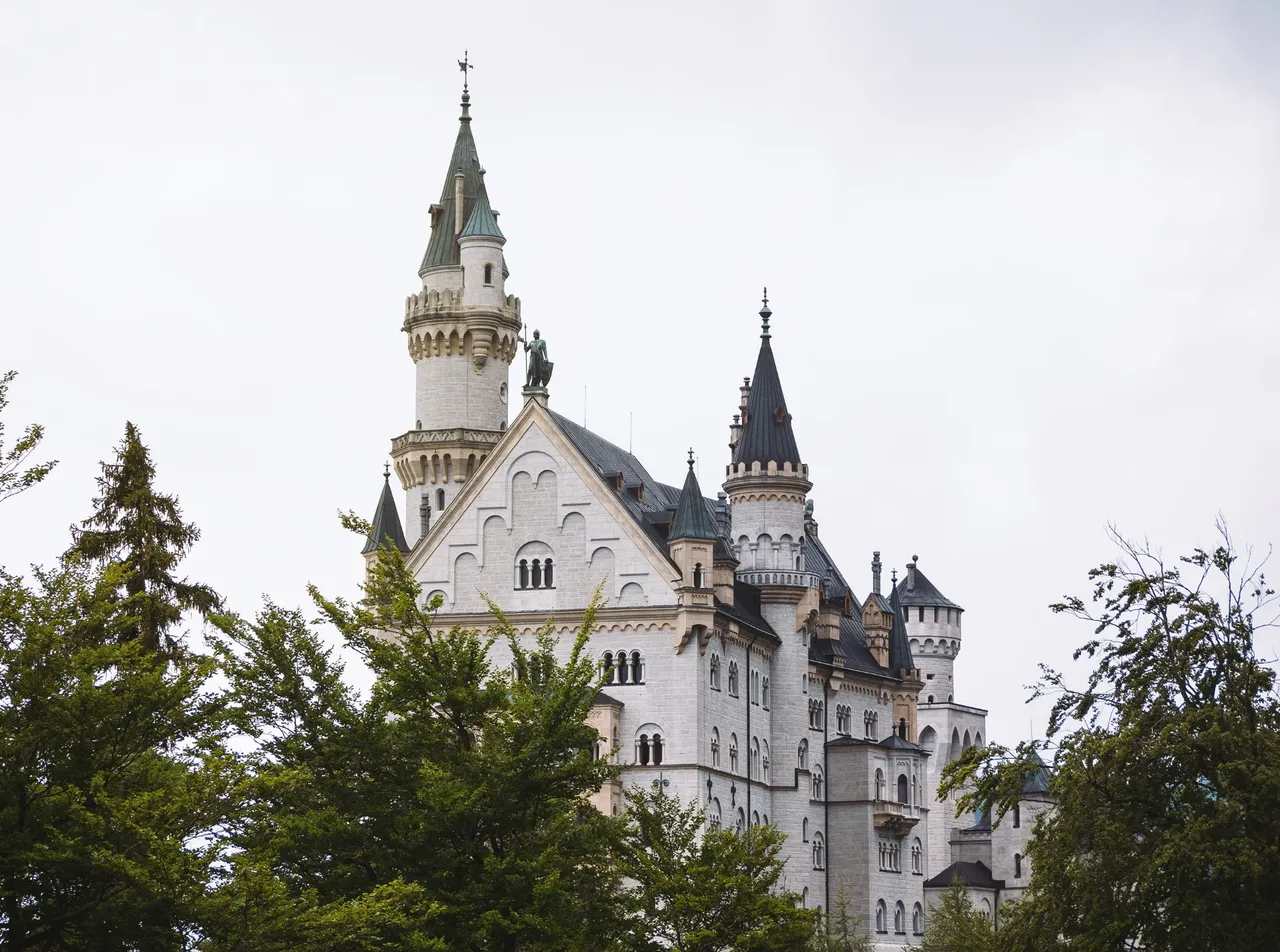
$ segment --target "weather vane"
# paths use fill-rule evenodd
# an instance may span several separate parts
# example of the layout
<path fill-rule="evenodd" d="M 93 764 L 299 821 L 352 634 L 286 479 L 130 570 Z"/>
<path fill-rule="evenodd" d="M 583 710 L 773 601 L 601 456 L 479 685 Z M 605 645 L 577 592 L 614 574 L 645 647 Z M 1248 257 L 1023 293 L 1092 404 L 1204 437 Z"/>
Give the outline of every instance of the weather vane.
<path fill-rule="evenodd" d="M 464 59 L 458 62 L 459 69 L 464 73 L 464 93 L 468 92 L 468 71 L 474 69 L 474 65 L 469 63 L 469 51 L 464 50 Z"/>

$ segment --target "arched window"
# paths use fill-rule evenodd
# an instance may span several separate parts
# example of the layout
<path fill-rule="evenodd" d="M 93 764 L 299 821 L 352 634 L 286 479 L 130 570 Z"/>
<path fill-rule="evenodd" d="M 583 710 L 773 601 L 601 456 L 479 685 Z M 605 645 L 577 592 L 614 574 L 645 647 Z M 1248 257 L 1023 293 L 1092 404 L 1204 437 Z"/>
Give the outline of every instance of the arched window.
<path fill-rule="evenodd" d="M 934 695 L 928 695 L 927 698 L 927 703 L 931 704 L 934 703 Z"/>
<path fill-rule="evenodd" d="M 626 651 L 619 651 L 616 656 L 616 665 L 618 684 L 626 684 L 629 680 L 629 668 L 627 662 Z"/>
<path fill-rule="evenodd" d="M 1022 874 L 1022 858 L 1021 854 L 1014 854 L 1014 878 L 1021 878 Z"/>
<path fill-rule="evenodd" d="M 739 696 L 738 673 L 738 666 L 736 661 L 730 659 L 728 671 L 728 691 L 730 695 L 735 697 Z"/>
<path fill-rule="evenodd" d="M 897 798 L 899 803 L 908 803 L 908 781 L 905 774 L 900 774 L 897 783 Z"/>
<path fill-rule="evenodd" d="M 811 778 L 811 799 L 815 801 L 822 801 L 823 797 L 823 780 L 821 768 L 815 764 Z"/>
<path fill-rule="evenodd" d="M 721 666 L 718 654 L 712 653 L 710 659 L 710 672 L 709 679 L 710 687 L 714 690 L 720 691 L 720 670 Z"/>
<path fill-rule="evenodd" d="M 736 826 L 736 832 L 740 835 L 744 832 L 745 826 L 745 810 L 740 806 L 737 811 Z"/>
<path fill-rule="evenodd" d="M 693 570 L 693 588 L 703 588 L 703 569 L 701 563 L 696 563 Z"/>
<path fill-rule="evenodd" d="M 532 560 L 531 575 L 531 579 L 532 587 L 536 589 L 542 587 L 542 576 L 541 561 L 537 559 Z"/>
<path fill-rule="evenodd" d="M 802 770 L 806 770 L 807 766 L 808 744 L 807 740 L 802 739 L 799 744 L 797 755 L 797 769 Z"/>
<path fill-rule="evenodd" d="M 641 765 L 648 765 L 650 762 L 650 753 L 649 738 L 647 734 L 640 734 L 637 743 L 637 763 Z"/>
<path fill-rule="evenodd" d="M 713 798 L 709 804 L 708 815 L 709 826 L 712 830 L 719 831 L 722 823 L 721 814 L 721 809 L 719 800 Z"/>
<path fill-rule="evenodd" d="M 761 825 L 760 816 L 758 811 L 753 811 L 752 818 L 752 825 L 757 827 Z"/>
<path fill-rule="evenodd" d="M 807 817 L 802 819 L 802 842 L 809 842 L 808 820 Z"/>
<path fill-rule="evenodd" d="M 651 744 L 653 761 L 654 765 L 661 765 L 663 761 L 663 742 L 660 734 L 654 733 Z"/>
<path fill-rule="evenodd" d="M 711 735 L 711 766 L 718 768 L 720 764 L 720 737 L 718 728 L 713 727 Z"/>
<path fill-rule="evenodd" d="M 522 590 L 529 588 L 529 568 L 527 560 L 521 559 L 518 566 L 518 588 Z"/>
<path fill-rule="evenodd" d="M 878 933 L 887 933 L 886 925 L 887 913 L 886 905 L 883 900 L 879 900 L 876 905 L 875 928 Z"/>
<path fill-rule="evenodd" d="M 550 557 L 544 561 L 543 572 L 543 577 L 544 587 L 549 589 L 554 587 L 553 580 L 553 561 Z"/>
<path fill-rule="evenodd" d="M 920 903 L 916 903 L 913 908 L 912 917 L 912 930 L 913 934 L 918 936 L 923 934 L 923 911 Z"/>
<path fill-rule="evenodd" d="M 445 493 L 444 489 L 438 489 L 436 493 L 437 507 L 437 511 L 442 511 L 445 507 Z"/>
<path fill-rule="evenodd" d="M 751 703 L 755 704 L 759 704 L 760 687 L 760 675 L 759 671 L 752 671 L 750 677 L 750 683 Z"/>
<path fill-rule="evenodd" d="M 761 779 L 767 784 L 769 781 L 769 768 L 770 764 L 769 751 L 769 747 L 767 741 L 762 741 Z"/>
<path fill-rule="evenodd" d="M 801 898 L 801 908 L 808 908 L 807 902 L 808 900 L 808 888 L 807 886 L 802 889 Z"/>
<path fill-rule="evenodd" d="M 894 925 L 896 934 L 905 934 L 906 928 L 906 921 L 905 908 L 903 902 L 898 901 L 895 906 Z"/>
<path fill-rule="evenodd" d="M 990 900 L 984 897 L 981 902 L 979 910 L 983 917 L 989 920 L 991 919 L 992 910 Z"/>
<path fill-rule="evenodd" d="M 825 869 L 825 848 L 823 838 L 821 833 L 815 833 L 813 837 L 812 853 L 813 859 L 813 867 L 816 871 Z"/>
<path fill-rule="evenodd" d="M 631 655 L 631 681 L 635 684 L 641 684 L 644 680 L 644 674 L 642 658 L 638 651 L 633 651 Z"/>
<path fill-rule="evenodd" d="M 749 767 L 749 777 L 757 780 L 760 776 L 760 747 L 758 738 L 752 737 Z"/>
<path fill-rule="evenodd" d="M 493 265 L 487 262 L 484 266 L 484 285 L 492 285 L 492 279 Z"/>
<path fill-rule="evenodd" d="M 764 677 L 762 683 L 762 706 L 766 709 L 768 709 L 770 705 L 770 680 L 768 677 Z"/>
<path fill-rule="evenodd" d="M 602 659 L 602 672 L 605 683 L 610 684 L 614 682 L 615 671 L 614 670 L 614 658 L 612 652 L 605 652 Z"/>
<path fill-rule="evenodd" d="M 738 769 L 738 745 L 736 733 L 731 733 L 729 751 L 730 771 L 735 774 Z"/>
<path fill-rule="evenodd" d="M 874 777 L 874 798 L 877 800 L 883 800 L 885 797 L 885 780 L 883 771 L 877 767 Z"/>
<path fill-rule="evenodd" d="M 917 875 L 922 874 L 922 845 L 920 839 L 916 838 L 913 842 L 911 855 L 912 873 Z"/>
<path fill-rule="evenodd" d="M 1013 808 L 1013 828 L 1020 828 L 1020 804 L 1015 804 Z"/>

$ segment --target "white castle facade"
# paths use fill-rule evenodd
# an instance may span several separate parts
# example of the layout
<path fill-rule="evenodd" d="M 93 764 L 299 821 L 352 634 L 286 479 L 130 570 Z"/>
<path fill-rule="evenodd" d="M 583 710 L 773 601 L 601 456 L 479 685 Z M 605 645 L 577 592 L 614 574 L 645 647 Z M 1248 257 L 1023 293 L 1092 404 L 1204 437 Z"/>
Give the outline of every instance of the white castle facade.
<path fill-rule="evenodd" d="M 809 471 L 796 443 L 773 351 L 766 300 L 756 372 L 738 390 L 722 493 L 704 498 L 691 464 L 682 488 L 656 483 L 636 457 L 550 410 L 545 379 L 511 393 L 508 373 L 523 336 L 519 300 L 506 293 L 505 241 L 489 201 L 464 91 L 460 127 L 440 201 L 430 207 L 431 236 L 419 272 L 423 288 L 407 299 L 402 324 L 416 372 L 414 427 L 391 441 L 394 470 L 404 495 L 404 524 L 388 480 L 380 498 L 367 555 L 385 538 L 402 548 L 426 595 L 443 595 L 439 626 L 486 624 L 485 591 L 530 635 L 552 618 L 558 632 L 571 637 L 594 590 L 603 582 L 606 600 L 591 644 L 610 680 L 591 715 L 601 735 L 600 753 L 623 765 L 622 777 L 595 797 L 601 810 L 619 811 L 626 786 L 653 783 L 703 806 L 715 827 L 773 823 L 787 836 L 785 885 L 811 906 L 830 910 L 841 895 L 887 950 L 922 932 L 930 898 L 958 876 L 990 914 L 1025 887 L 1031 872 L 1023 857 L 1033 814 L 1048 805 L 1041 778 L 1032 778 L 1017 822 L 988 823 L 935 798 L 944 765 L 986 739 L 985 710 L 963 703 L 953 666 L 964 639 L 961 607 L 941 594 L 912 558 L 901 579 L 884 580 L 878 551 L 861 579 L 840 571 L 819 536 L 811 499 L 823 476 Z"/>

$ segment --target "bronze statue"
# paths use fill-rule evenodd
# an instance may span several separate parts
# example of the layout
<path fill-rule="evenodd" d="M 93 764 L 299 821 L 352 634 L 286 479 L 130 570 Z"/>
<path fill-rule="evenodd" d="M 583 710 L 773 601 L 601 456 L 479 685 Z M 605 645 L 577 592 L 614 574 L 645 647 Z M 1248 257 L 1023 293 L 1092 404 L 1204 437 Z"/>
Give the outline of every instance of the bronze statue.
<path fill-rule="evenodd" d="M 540 338 L 540 333 L 536 328 L 533 332 L 533 341 L 527 341 L 523 338 L 519 338 L 524 344 L 524 348 L 528 357 L 526 387 L 533 388 L 545 388 L 551 377 L 554 364 L 547 359 L 547 346 L 545 341 Z"/>

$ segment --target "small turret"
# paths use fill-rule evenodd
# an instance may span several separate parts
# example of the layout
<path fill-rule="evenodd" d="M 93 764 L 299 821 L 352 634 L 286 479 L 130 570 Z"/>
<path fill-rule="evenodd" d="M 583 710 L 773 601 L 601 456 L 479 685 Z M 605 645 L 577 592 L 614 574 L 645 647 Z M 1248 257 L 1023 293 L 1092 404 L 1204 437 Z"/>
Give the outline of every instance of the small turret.
<path fill-rule="evenodd" d="M 713 545 L 719 535 L 718 529 L 702 495 L 694 469 L 694 453 L 690 448 L 687 474 L 668 536 L 669 553 L 681 572 L 685 588 L 699 590 L 710 589 L 712 585 L 711 572 L 713 561 Z"/>
<path fill-rule="evenodd" d="M 956 691 L 954 680 L 954 660 L 961 647 L 961 616 L 963 609 L 944 595 L 918 567 L 919 557 L 913 556 L 902 581 L 894 586 L 906 624 L 907 639 L 915 662 L 919 665 L 924 681 L 921 703 L 945 703 L 953 701 Z"/>
<path fill-rule="evenodd" d="M 380 494 L 369 534 L 362 552 L 368 562 L 376 557 L 377 550 L 384 545 L 390 545 L 405 554 L 409 551 L 389 481 L 390 469 L 389 464 L 384 471 L 384 485 Z"/>
<path fill-rule="evenodd" d="M 872 590 L 864 601 L 862 608 L 862 621 L 867 647 L 878 665 L 884 668 L 891 668 L 890 643 L 893 630 L 893 607 L 883 596 L 880 591 L 881 563 L 879 551 L 874 551 L 872 563 Z"/>

